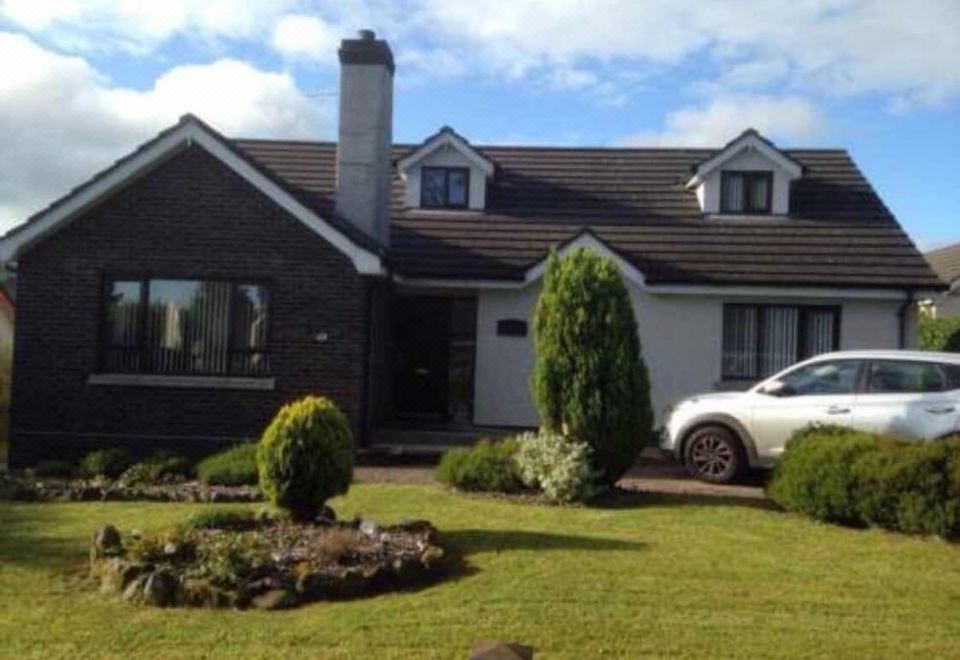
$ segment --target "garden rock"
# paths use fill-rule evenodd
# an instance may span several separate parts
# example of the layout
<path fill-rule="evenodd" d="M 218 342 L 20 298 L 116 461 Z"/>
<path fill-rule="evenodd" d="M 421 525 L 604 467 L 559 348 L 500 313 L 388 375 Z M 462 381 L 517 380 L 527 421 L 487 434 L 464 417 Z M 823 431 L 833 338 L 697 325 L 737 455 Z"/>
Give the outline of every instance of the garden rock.
<path fill-rule="evenodd" d="M 163 607 L 170 605 L 173 602 L 178 583 L 177 578 L 170 572 L 163 570 L 158 570 L 148 575 L 143 587 L 143 601 L 145 604 Z"/>
<path fill-rule="evenodd" d="M 256 609 L 265 610 L 272 610 L 287 609 L 296 605 L 297 601 L 296 596 L 292 593 L 286 590 L 280 589 L 273 589 L 253 598 L 251 602 L 251 606 Z"/>

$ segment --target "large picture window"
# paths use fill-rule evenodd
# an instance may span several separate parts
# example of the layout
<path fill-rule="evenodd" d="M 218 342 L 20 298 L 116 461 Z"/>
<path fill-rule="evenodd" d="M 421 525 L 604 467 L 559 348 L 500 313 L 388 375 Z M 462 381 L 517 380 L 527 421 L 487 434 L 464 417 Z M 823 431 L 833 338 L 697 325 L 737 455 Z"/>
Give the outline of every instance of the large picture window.
<path fill-rule="evenodd" d="M 773 374 L 801 360 L 839 348 L 840 308 L 832 306 L 798 306 L 727 304 L 724 308 L 723 333 L 722 378 L 727 379 L 739 379 L 756 380 Z"/>
<path fill-rule="evenodd" d="M 772 205 L 772 173 L 768 171 L 722 171 L 721 176 L 721 202 L 720 207 L 721 213 L 760 214 L 770 213 Z"/>
<path fill-rule="evenodd" d="M 111 279 L 105 282 L 104 314 L 101 370 L 106 372 L 213 375 L 265 376 L 270 374 L 268 337 L 269 299 L 267 288 L 261 284 L 211 280 L 163 279 Z"/>

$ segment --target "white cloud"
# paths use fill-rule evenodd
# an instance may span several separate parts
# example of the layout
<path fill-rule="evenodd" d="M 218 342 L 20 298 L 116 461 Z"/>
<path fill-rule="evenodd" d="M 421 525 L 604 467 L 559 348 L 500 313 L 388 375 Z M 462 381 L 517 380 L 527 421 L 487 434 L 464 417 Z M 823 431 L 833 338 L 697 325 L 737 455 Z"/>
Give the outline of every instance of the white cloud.
<path fill-rule="evenodd" d="M 272 47 L 287 57 L 318 61 L 327 64 L 335 63 L 340 40 L 348 33 L 315 15 L 291 14 L 281 18 L 274 27 L 271 40 Z"/>
<path fill-rule="evenodd" d="M 0 0 L 0 14 L 27 31 L 42 35 L 62 48 L 76 52 L 119 50 L 141 53 L 152 51 L 172 37 L 183 34 L 205 39 L 249 39 L 265 33 L 278 17 L 292 5 L 292 0 L 245 0 L 241 3 L 231 0 Z"/>
<path fill-rule="evenodd" d="M 741 95 L 717 98 L 700 107 L 686 107 L 668 114 L 662 132 L 642 132 L 626 136 L 616 142 L 623 145 L 664 146 L 695 146 L 716 147 L 726 143 L 748 127 L 753 127 L 769 138 L 792 141 L 808 140 L 822 129 L 823 121 L 816 109 L 809 101 L 796 97 L 748 96 Z"/>
<path fill-rule="evenodd" d="M 652 66 L 699 62 L 705 72 L 717 64 L 728 73 L 712 77 L 704 73 L 705 87 L 756 89 L 779 83 L 825 96 L 871 93 L 889 94 L 900 108 L 940 104 L 960 94 L 960 3 L 955 0 L 914 0 L 908 3 L 885 0 L 819 0 L 787 2 L 780 0 L 702 0 L 694 3 L 671 0 L 596 0 L 586 3 L 575 0 L 511 0 L 510 4 L 475 1 L 421 0 L 414 16 L 436 34 L 446 36 L 450 48 L 482 49 L 482 60 L 510 75 L 525 75 L 544 68 L 588 67 L 611 61 Z"/>
<path fill-rule="evenodd" d="M 237 60 L 220 60 L 209 64 L 178 66 L 161 75 L 150 89 L 142 91 L 116 86 L 81 58 L 65 56 L 40 47 L 26 36 L 0 32 L 0 162 L 8 164 L 0 181 L 0 224 L 4 229 L 92 175 L 189 111 L 197 114 L 227 135 L 318 138 L 331 136 L 334 122 L 330 102 L 306 97 L 288 74 L 264 71 Z"/>

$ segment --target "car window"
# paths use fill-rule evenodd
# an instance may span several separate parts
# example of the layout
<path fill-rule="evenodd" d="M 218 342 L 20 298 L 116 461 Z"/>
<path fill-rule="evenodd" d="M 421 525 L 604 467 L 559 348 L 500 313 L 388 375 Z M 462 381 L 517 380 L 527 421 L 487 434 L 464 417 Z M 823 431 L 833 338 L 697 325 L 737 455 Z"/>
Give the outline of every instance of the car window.
<path fill-rule="evenodd" d="M 938 363 L 929 362 L 886 361 L 876 361 L 871 363 L 868 379 L 867 390 L 871 393 L 920 393 L 939 392 L 946 389 L 946 378 Z"/>
<path fill-rule="evenodd" d="M 788 396 L 846 394 L 854 391 L 861 362 L 856 360 L 833 361 L 820 362 L 800 367 L 778 378 L 782 384 L 781 395 Z"/>
<path fill-rule="evenodd" d="M 940 364 L 941 368 L 946 376 L 947 383 L 946 390 L 955 390 L 960 389 L 960 365 L 952 364 Z"/>

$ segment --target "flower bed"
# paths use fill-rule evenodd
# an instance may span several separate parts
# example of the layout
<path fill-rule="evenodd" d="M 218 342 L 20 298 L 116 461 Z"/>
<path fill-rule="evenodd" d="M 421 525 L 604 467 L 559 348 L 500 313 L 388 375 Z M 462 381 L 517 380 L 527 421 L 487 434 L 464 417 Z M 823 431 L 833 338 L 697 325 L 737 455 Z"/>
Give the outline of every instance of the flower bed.
<path fill-rule="evenodd" d="M 255 502 L 264 499 L 256 486 L 208 486 L 195 481 L 142 485 L 134 485 L 102 479 L 67 479 L 39 478 L 0 472 L 0 500 L 39 501 L 146 501 L 169 502 Z"/>
<path fill-rule="evenodd" d="M 283 609 L 318 600 L 353 598 L 428 582 L 438 577 L 445 558 L 433 526 L 422 520 L 382 528 L 369 521 L 338 522 L 330 515 L 305 523 L 294 523 L 288 519 L 264 514 L 213 512 L 164 533 L 124 541 L 114 526 L 103 527 L 95 534 L 91 551 L 91 575 L 100 581 L 102 591 L 121 594 L 125 601 L 160 606 Z"/>

